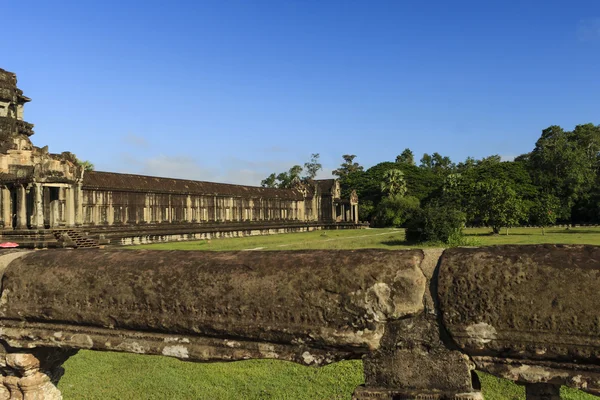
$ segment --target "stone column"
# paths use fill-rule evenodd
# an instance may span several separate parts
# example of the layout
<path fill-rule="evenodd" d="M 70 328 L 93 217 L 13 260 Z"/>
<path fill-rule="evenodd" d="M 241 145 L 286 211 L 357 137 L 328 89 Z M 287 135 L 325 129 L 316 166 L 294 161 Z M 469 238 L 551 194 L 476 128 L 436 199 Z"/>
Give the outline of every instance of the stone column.
<path fill-rule="evenodd" d="M 78 181 L 74 188 L 75 192 L 75 226 L 79 226 L 83 225 L 84 218 L 83 217 L 83 196 L 82 183 Z"/>
<path fill-rule="evenodd" d="M 541 383 L 536 383 L 532 384 L 526 384 L 526 400 L 560 400 L 560 386 L 556 385 Z"/>
<path fill-rule="evenodd" d="M 144 216 L 144 222 L 148 223 L 152 222 L 149 195 L 147 192 L 144 196 L 145 197 Z"/>
<path fill-rule="evenodd" d="M 26 201 L 26 191 L 24 185 L 17 185 L 16 190 L 17 188 L 17 229 L 27 229 Z"/>
<path fill-rule="evenodd" d="M 186 222 L 193 222 L 192 213 L 192 202 L 191 195 L 188 195 L 186 201 Z"/>
<path fill-rule="evenodd" d="M 169 193 L 168 198 L 168 214 L 167 218 L 169 223 L 170 223 L 173 221 L 172 214 L 173 214 L 172 209 L 173 211 L 172 207 L 171 196 Z"/>
<path fill-rule="evenodd" d="M 359 223 L 359 214 L 358 205 L 354 205 L 354 223 Z"/>
<path fill-rule="evenodd" d="M 107 224 L 109 225 L 113 225 L 114 223 L 114 209 L 112 196 L 112 192 L 108 192 L 107 196 L 106 197 L 107 205 L 106 203 L 107 209 Z"/>
<path fill-rule="evenodd" d="M 43 188 L 41 183 L 34 183 L 35 198 L 34 199 L 34 214 L 32 222 L 32 228 L 40 229 L 44 229 L 44 215 L 43 211 L 44 207 L 43 200 Z"/>
<path fill-rule="evenodd" d="M 75 225 L 75 186 L 72 186 L 65 188 L 65 196 L 66 194 L 65 203 L 65 221 L 67 226 L 71 227 Z"/>
<path fill-rule="evenodd" d="M 214 216 L 213 214 L 214 221 L 217 221 L 217 212 L 218 214 L 217 207 L 217 198 L 215 195 L 213 198 L 213 205 L 214 203 L 213 212 Z"/>
<path fill-rule="evenodd" d="M 2 218 L 4 222 L 4 228 L 12 228 L 12 224 L 13 222 L 11 210 L 12 210 L 11 201 L 11 197 L 10 190 L 6 187 L 2 187 L 1 191 L 2 201 Z"/>

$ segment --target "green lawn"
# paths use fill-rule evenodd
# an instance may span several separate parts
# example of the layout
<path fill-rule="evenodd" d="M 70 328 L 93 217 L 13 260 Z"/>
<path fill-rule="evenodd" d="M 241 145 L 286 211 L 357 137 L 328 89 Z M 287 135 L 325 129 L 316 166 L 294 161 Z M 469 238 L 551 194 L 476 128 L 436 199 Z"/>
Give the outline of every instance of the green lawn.
<path fill-rule="evenodd" d="M 384 248 L 392 250 L 416 247 L 405 242 L 404 229 L 363 229 L 361 230 L 334 230 L 237 238 L 164 243 L 127 247 L 129 249 L 184 250 L 205 250 L 216 251 L 239 250 L 253 250 L 332 249 Z M 504 230 L 501 235 L 491 235 L 489 229 L 481 228 L 471 228 L 465 230 L 467 240 L 481 246 L 505 244 L 534 244 L 545 243 L 568 244 L 589 244 L 600 245 L 600 228 L 589 228 L 556 228 L 546 229 L 546 235 L 542 235 L 542 230 L 538 228 L 518 228 L 510 229 L 507 236 Z"/>
<path fill-rule="evenodd" d="M 165 357 L 103 352 L 81 351 L 64 364 L 66 372 L 59 385 L 65 399 L 278 399 L 349 399 L 354 388 L 363 382 L 361 361 L 346 361 L 320 368 L 307 367 L 287 362 L 268 360 L 254 360 L 230 363 L 197 364 Z M 250 250 L 386 248 L 391 250 L 414 247 L 404 242 L 404 231 L 396 229 L 366 229 L 358 230 L 320 231 L 292 234 L 217 240 L 169 243 L 139 246 L 134 248 L 158 249 L 207 250 Z M 488 229 L 466 229 L 467 238 L 481 245 L 551 243 L 600 245 L 600 228 L 549 229 L 543 237 L 540 229 L 528 228 L 511 229 L 508 235 L 490 235 Z M 524 389 L 510 382 L 480 373 L 485 400 L 525 399 Z M 574 390 L 563 388 L 561 398 L 571 400 L 590 400 L 598 398 Z"/>

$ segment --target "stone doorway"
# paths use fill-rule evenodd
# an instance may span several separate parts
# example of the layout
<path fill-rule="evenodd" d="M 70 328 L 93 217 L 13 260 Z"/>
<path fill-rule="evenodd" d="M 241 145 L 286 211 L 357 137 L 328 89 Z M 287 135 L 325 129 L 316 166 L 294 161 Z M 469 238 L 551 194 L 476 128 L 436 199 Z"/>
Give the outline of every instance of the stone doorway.
<path fill-rule="evenodd" d="M 44 215 L 44 225 L 46 229 L 59 226 L 61 221 L 60 214 L 61 203 L 60 200 L 60 187 L 44 187 L 43 193 Z"/>

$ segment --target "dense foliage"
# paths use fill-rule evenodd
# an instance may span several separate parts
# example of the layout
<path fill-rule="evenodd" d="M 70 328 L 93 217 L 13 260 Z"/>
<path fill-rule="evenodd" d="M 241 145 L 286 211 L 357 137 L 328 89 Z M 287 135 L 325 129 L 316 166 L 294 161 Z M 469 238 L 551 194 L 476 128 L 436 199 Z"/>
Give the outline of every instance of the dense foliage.
<path fill-rule="evenodd" d="M 466 219 L 465 213 L 449 205 L 432 203 L 419 210 L 415 210 L 413 216 L 408 220 L 406 230 L 406 239 L 410 242 L 431 242 L 452 243 L 461 244 L 460 240 Z"/>
<path fill-rule="evenodd" d="M 410 221 L 408 214 L 418 215 L 422 222 L 424 209 L 431 214 L 435 209 L 452 210 L 462 213 L 468 226 L 489 226 L 495 234 L 502 229 L 520 225 L 550 226 L 556 223 L 567 224 L 583 224 L 600 223 L 600 125 L 589 124 L 577 125 L 573 131 L 566 131 L 558 126 L 551 126 L 543 131 L 531 152 L 520 156 L 511 161 L 502 161 L 500 156 L 494 155 L 478 160 L 472 158 L 456 163 L 438 153 L 424 154 L 417 166 L 412 150 L 404 149 L 393 162 L 385 161 L 366 169 L 355 161 L 357 155 L 344 155 L 341 167 L 332 172 L 341 180 L 343 197 L 356 190 L 360 200 L 359 216 L 361 220 L 368 220 L 379 226 L 406 226 Z M 408 211 L 408 204 L 415 204 L 415 200 L 420 201 L 421 212 Z"/>

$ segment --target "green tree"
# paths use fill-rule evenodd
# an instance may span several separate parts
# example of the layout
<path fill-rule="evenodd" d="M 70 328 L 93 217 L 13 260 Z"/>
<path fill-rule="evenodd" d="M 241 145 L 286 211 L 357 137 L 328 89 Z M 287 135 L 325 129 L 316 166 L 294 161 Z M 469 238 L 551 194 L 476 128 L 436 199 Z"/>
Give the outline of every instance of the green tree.
<path fill-rule="evenodd" d="M 319 157 L 320 157 L 319 153 L 312 153 L 311 156 L 310 160 L 304 164 L 304 168 L 306 171 L 306 175 L 304 179 L 307 180 L 311 180 L 315 178 L 319 170 L 322 170 L 322 165 L 319 161 Z"/>
<path fill-rule="evenodd" d="M 272 173 L 266 178 L 261 181 L 261 186 L 263 187 L 272 188 L 276 188 L 277 186 L 277 178 L 275 173 Z"/>
<path fill-rule="evenodd" d="M 343 155 L 344 162 L 340 166 L 340 167 L 332 172 L 332 174 L 342 178 L 351 173 L 365 170 L 364 169 L 363 166 L 354 161 L 357 155 Z"/>
<path fill-rule="evenodd" d="M 382 193 L 386 194 L 391 197 L 397 195 L 404 196 L 407 190 L 406 183 L 404 179 L 404 175 L 402 171 L 398 169 L 392 169 L 384 172 L 383 180 L 380 185 Z"/>
<path fill-rule="evenodd" d="M 94 164 L 87 160 L 83 160 L 85 161 L 80 161 L 80 165 L 84 168 L 85 171 L 94 171 L 95 169 L 95 168 Z"/>
<path fill-rule="evenodd" d="M 375 208 L 372 200 L 361 200 L 358 205 L 359 219 L 361 221 L 370 221 L 375 211 Z"/>
<path fill-rule="evenodd" d="M 295 165 L 290 168 L 288 172 L 284 172 L 277 175 L 278 185 L 279 188 L 290 188 L 300 182 L 300 176 L 302 172 L 303 168 L 299 165 Z"/>
<path fill-rule="evenodd" d="M 545 227 L 553 225 L 556 223 L 557 215 L 556 211 L 560 208 L 560 201 L 554 196 L 550 194 L 542 194 L 537 198 L 535 203 L 530 210 L 530 219 L 535 224 L 542 227 L 542 234 L 545 235 Z"/>
<path fill-rule="evenodd" d="M 551 126 L 543 130 L 541 136 L 536 143 L 534 150 L 530 153 L 528 163 L 534 182 L 543 191 L 553 195 L 561 201 L 558 218 L 571 219 L 573 205 L 588 194 L 595 183 L 598 173 L 598 156 L 600 149 L 600 127 L 589 124 L 577 126 L 573 132 L 564 131 L 560 126 Z"/>
<path fill-rule="evenodd" d="M 420 243 L 427 242 L 433 242 L 449 244 L 461 244 L 463 240 L 462 230 L 464 227 L 466 219 L 465 213 L 448 205 L 444 205 L 433 202 L 420 209 L 416 210 L 406 224 L 406 240 L 410 242 L 416 242 Z"/>
<path fill-rule="evenodd" d="M 495 234 L 499 234 L 502 227 L 506 227 L 506 233 L 508 236 L 508 229 L 516 225 L 522 220 L 525 215 L 525 208 L 522 200 L 508 182 L 496 180 L 490 180 L 482 182 L 478 182 L 473 189 L 473 195 L 471 199 L 471 211 L 474 216 L 474 219 L 485 225 L 490 226 Z"/>
<path fill-rule="evenodd" d="M 414 156 L 413 152 L 408 148 L 406 148 L 401 154 L 397 156 L 395 162 L 399 164 L 414 165 L 415 165 Z"/>
<path fill-rule="evenodd" d="M 420 161 L 420 167 L 423 168 L 432 169 L 433 165 L 433 160 L 431 156 L 429 154 L 425 153 L 424 152 L 423 156 Z"/>
<path fill-rule="evenodd" d="M 376 226 L 381 227 L 386 227 L 390 226 L 397 227 L 401 227 L 413 214 L 420 206 L 419 200 L 416 197 L 397 195 L 386 197 L 379 203 L 375 212 L 375 217 L 374 221 Z"/>
<path fill-rule="evenodd" d="M 444 175 L 449 173 L 454 170 L 455 166 L 449 157 L 443 156 L 436 152 L 431 155 L 425 153 L 420 161 L 420 167 L 426 169 L 432 170 L 436 175 Z"/>

